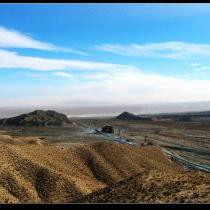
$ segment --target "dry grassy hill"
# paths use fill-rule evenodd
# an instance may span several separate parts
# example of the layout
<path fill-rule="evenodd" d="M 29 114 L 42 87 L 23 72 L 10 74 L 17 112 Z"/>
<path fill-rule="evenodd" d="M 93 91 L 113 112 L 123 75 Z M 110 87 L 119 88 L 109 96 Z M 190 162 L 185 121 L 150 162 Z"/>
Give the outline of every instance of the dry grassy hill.
<path fill-rule="evenodd" d="M 3 143 L 0 141 L 0 203 L 10 202 L 21 203 L 64 202 L 99 202 L 100 200 L 95 200 L 95 193 L 100 193 L 97 198 L 101 198 L 101 194 L 106 195 L 101 201 L 108 202 L 115 201 L 123 201 L 128 202 L 145 200 L 149 200 L 148 190 L 142 191 L 143 188 L 134 187 L 132 179 L 138 186 L 146 183 L 146 188 L 150 189 L 154 198 L 159 196 L 160 189 L 154 185 L 161 183 L 166 185 L 159 185 L 169 192 L 172 187 L 171 183 L 178 177 L 186 177 L 186 181 L 190 175 L 183 168 L 170 161 L 161 151 L 160 148 L 152 146 L 137 148 L 132 146 L 109 143 L 96 143 L 70 147 L 48 145 L 28 144 L 15 144 Z M 120 192 L 118 200 L 112 193 L 106 194 L 106 190 L 118 193 Z M 197 187 L 198 183 L 203 184 L 203 178 L 196 179 L 197 184 L 191 185 Z M 202 177 L 207 176 L 202 172 Z M 138 194 L 137 199 L 134 195 Z M 165 198 L 169 197 L 166 193 Z M 90 196 L 87 200 L 86 196 Z"/>
<path fill-rule="evenodd" d="M 210 177 L 208 174 L 201 172 L 173 173 L 170 173 L 157 170 L 152 170 L 147 173 L 141 174 L 135 174 L 130 177 L 123 180 L 96 192 L 74 201 L 76 202 L 81 203 L 145 203 L 210 203 Z"/>

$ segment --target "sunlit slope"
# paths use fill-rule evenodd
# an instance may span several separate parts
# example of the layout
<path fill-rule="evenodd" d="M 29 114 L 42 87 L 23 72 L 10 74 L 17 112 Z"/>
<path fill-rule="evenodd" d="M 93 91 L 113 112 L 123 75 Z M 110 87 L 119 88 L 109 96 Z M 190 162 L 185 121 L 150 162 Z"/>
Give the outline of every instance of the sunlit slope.
<path fill-rule="evenodd" d="M 124 145 L 108 143 L 96 143 L 86 145 L 70 147 L 62 147 L 38 145 L 32 145 L 28 144 L 24 145 L 0 144 L 0 162 L 0 202 L 70 202 L 79 199 L 88 194 L 99 190 L 137 174 L 146 174 L 151 170 L 157 170 L 166 173 L 182 173 L 183 169 L 172 162 L 163 154 L 159 148 L 153 146 L 141 148 L 136 148 L 128 145 Z"/>
<path fill-rule="evenodd" d="M 175 173 L 170 173 L 156 170 L 152 170 L 147 174 L 136 174 L 132 176 L 96 192 L 83 197 L 84 198 L 74 201 L 81 203 L 133 203 L 210 203 L 210 178 L 209 174 L 201 172 Z"/>

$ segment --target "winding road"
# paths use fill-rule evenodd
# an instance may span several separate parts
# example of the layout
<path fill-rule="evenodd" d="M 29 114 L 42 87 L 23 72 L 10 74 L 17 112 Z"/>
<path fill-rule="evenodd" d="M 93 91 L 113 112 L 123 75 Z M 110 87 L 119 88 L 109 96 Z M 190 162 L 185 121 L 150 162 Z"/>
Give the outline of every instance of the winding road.
<path fill-rule="evenodd" d="M 191 168 L 204 171 L 209 172 L 210 172 L 210 166 L 202 164 L 199 164 L 185 159 L 175 153 L 168 150 L 164 148 L 161 148 L 164 153 L 171 158 L 176 161 L 182 164 L 183 164 L 189 168 Z"/>
<path fill-rule="evenodd" d="M 162 151 L 168 156 L 175 161 L 181 164 L 190 169 L 203 170 L 201 171 L 209 172 L 210 174 L 210 166 L 202 164 L 199 164 L 195 162 L 193 162 L 183 158 L 174 152 L 171 151 L 167 149 L 163 146 L 157 145 L 160 146 Z M 141 145 L 135 142 L 134 142 L 130 139 L 123 138 L 123 137 L 112 134 L 100 132 L 101 131 L 97 131 L 94 129 L 88 129 L 88 133 L 94 135 L 98 135 L 96 136 L 101 137 L 107 140 L 112 141 L 123 144 L 128 144 L 134 146 L 139 146 Z M 188 150 L 188 151 L 192 151 L 192 149 L 190 148 L 184 148 Z M 154 138 L 153 140 L 155 140 Z"/>

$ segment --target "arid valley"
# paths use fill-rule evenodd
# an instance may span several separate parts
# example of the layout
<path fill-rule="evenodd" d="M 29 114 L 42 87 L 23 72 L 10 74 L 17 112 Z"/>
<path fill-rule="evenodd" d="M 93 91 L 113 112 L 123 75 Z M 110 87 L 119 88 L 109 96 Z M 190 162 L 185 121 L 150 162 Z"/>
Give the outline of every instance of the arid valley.
<path fill-rule="evenodd" d="M 28 126 L 2 125 L 0 131 L 1 166 L 0 179 L 0 201 L 6 203 L 113 203 L 200 203 L 210 202 L 210 154 L 210 121 L 148 121 L 144 119 L 131 119 L 134 115 L 124 112 L 121 119 L 114 117 L 104 118 L 70 118 L 68 123 L 62 125 Z M 30 122 L 37 123 L 40 118 L 50 122 L 52 112 L 35 111 L 25 117 L 21 122 Z M 101 132 L 101 128 L 108 125 L 114 129 L 114 133 Z M 18 120 L 23 119 L 19 116 Z"/>

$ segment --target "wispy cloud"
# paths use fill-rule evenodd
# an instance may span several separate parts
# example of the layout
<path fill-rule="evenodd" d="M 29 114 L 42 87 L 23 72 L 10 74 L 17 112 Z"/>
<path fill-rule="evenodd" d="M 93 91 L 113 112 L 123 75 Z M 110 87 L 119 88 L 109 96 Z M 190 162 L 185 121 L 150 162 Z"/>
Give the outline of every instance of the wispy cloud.
<path fill-rule="evenodd" d="M 65 52 L 74 53 L 82 55 L 88 55 L 88 53 L 70 48 L 63 47 L 57 46 L 53 44 L 45 42 L 39 41 L 35 39 L 30 36 L 15 30 L 5 28 L 5 27 L 0 26 L 0 47 L 3 48 L 26 48 L 42 50 L 49 51 L 61 51 Z"/>
<path fill-rule="evenodd" d="M 26 76 L 34 78 L 45 78 L 45 76 L 41 74 L 27 74 Z"/>
<path fill-rule="evenodd" d="M 176 41 L 173 41 L 169 42 L 156 43 L 136 44 L 125 45 L 111 44 L 107 44 L 96 46 L 95 48 L 102 51 L 109 52 L 117 54 L 126 56 L 145 57 L 169 58 L 172 59 L 188 59 L 198 55 L 206 56 L 210 56 L 210 45 L 208 44 L 200 44 L 181 42 Z"/>
<path fill-rule="evenodd" d="M 195 67 L 202 65 L 199 63 L 190 63 L 190 66 Z"/>
<path fill-rule="evenodd" d="M 38 80 L 45 81 L 49 81 L 53 82 L 57 80 L 49 78 L 48 77 L 48 76 L 41 74 L 26 74 L 25 76 Z"/>
<path fill-rule="evenodd" d="M 194 71 L 200 72 L 209 71 L 210 70 L 210 66 L 202 66 L 194 68 Z"/>
<path fill-rule="evenodd" d="M 200 63 L 191 63 L 190 66 L 192 66 L 194 71 L 198 72 L 202 72 L 209 71 L 210 70 L 210 66 L 207 66 Z"/>
<path fill-rule="evenodd" d="M 54 72 L 53 74 L 57 76 L 69 78 L 73 78 L 73 75 L 69 73 L 65 72 Z"/>
<path fill-rule="evenodd" d="M 11 51 L 5 50 L 0 50 L 0 68 L 20 68 L 36 70 L 42 71 L 65 70 L 70 70 L 68 69 L 75 70 L 110 70 L 114 71 L 116 69 L 122 69 L 120 70 L 129 69 L 134 69 L 137 67 L 127 65 L 123 65 L 108 63 L 96 62 L 86 61 L 76 60 L 54 59 L 50 59 L 46 58 L 38 57 L 23 56 Z"/>

